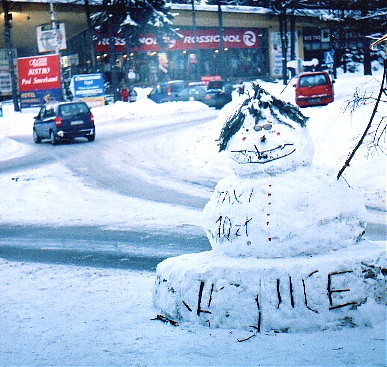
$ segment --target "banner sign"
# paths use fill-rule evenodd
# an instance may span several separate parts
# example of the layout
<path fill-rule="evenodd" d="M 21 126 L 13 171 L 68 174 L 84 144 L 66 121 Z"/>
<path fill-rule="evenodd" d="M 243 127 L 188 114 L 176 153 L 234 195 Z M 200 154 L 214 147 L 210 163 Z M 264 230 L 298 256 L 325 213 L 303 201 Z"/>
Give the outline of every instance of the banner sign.
<path fill-rule="evenodd" d="M 104 81 L 103 76 L 100 72 L 95 74 L 73 75 L 71 83 L 71 87 L 73 91 L 74 98 L 93 97 L 100 96 L 104 95 Z"/>
<path fill-rule="evenodd" d="M 24 92 L 20 92 L 21 104 L 21 109 L 25 108 L 40 107 L 50 102 L 59 101 L 62 99 L 61 89 L 49 89 L 45 90 L 40 90 Z"/>
<path fill-rule="evenodd" d="M 38 49 L 40 53 L 47 52 L 51 52 L 59 50 L 64 50 L 67 48 L 66 39 L 65 28 L 64 23 L 57 23 L 56 33 L 53 29 L 51 24 L 47 24 L 41 25 L 37 27 L 37 37 Z"/>
<path fill-rule="evenodd" d="M 194 50 L 197 43 L 198 49 L 215 49 L 219 48 L 220 40 L 219 30 L 215 28 L 197 30 L 195 37 L 193 30 L 178 30 L 182 38 L 176 39 L 165 38 L 164 41 L 168 46 L 168 50 Z M 259 38 L 260 30 L 255 28 L 250 28 L 246 29 L 224 29 L 223 36 L 224 47 L 238 49 L 250 49 L 259 47 Z M 150 34 L 148 35 L 141 35 L 139 39 L 141 47 L 136 48 L 132 48 L 133 51 L 159 51 L 160 49 L 155 36 Z M 108 37 L 103 37 L 96 42 L 95 47 L 95 52 L 108 52 L 109 42 Z M 115 47 L 117 52 L 126 52 L 126 42 L 119 33 L 115 38 Z"/>
<path fill-rule="evenodd" d="M 283 58 L 281 42 L 281 36 L 280 32 L 272 32 L 271 35 L 271 75 L 278 77 L 283 75 L 283 64 L 282 66 Z M 288 40 L 287 49 L 287 60 L 291 61 L 291 47 L 290 43 L 291 37 L 290 33 L 288 33 L 286 39 Z M 295 54 L 298 55 L 298 48 L 296 42 L 295 46 L 296 46 Z M 297 32 L 296 34 L 296 40 L 297 38 Z"/>
<path fill-rule="evenodd" d="M 53 55 L 37 56 L 18 59 L 18 76 L 19 88 L 21 99 L 21 108 L 37 107 L 50 101 L 61 100 L 61 91 L 60 62 L 58 53 Z"/>

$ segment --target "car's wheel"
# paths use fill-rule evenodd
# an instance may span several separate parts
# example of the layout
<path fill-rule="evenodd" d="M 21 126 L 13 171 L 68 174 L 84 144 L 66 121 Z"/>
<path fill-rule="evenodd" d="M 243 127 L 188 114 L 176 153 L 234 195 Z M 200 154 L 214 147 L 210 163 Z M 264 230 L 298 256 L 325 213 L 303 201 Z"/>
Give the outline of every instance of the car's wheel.
<path fill-rule="evenodd" d="M 89 142 L 93 142 L 95 139 L 95 130 L 92 135 L 88 135 L 87 138 Z"/>
<path fill-rule="evenodd" d="M 57 140 L 55 136 L 55 134 L 52 130 L 50 133 L 50 141 L 52 145 L 56 145 L 57 144 Z"/>
<path fill-rule="evenodd" d="M 34 142 L 38 144 L 39 143 L 41 143 L 42 139 L 38 136 L 36 131 L 34 129 L 33 131 L 33 138 Z"/>

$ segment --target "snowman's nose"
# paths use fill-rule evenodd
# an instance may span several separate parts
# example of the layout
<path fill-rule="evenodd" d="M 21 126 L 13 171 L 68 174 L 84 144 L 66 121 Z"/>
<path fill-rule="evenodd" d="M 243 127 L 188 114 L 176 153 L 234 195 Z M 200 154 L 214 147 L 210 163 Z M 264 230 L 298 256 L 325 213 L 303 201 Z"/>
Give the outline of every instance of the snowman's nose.
<path fill-rule="evenodd" d="M 261 142 L 265 142 L 266 141 L 266 137 L 264 134 L 260 139 Z"/>

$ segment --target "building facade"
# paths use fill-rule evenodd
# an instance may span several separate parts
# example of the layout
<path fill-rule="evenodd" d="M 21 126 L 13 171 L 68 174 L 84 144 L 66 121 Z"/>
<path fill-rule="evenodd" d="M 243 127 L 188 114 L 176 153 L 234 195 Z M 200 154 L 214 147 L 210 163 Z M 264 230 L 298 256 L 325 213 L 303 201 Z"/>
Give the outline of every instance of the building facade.
<path fill-rule="evenodd" d="M 176 39 L 169 39 L 162 45 L 157 43 L 158 35 L 146 34 L 140 36 L 138 48 L 128 48 L 122 35 L 116 35 L 114 58 L 117 62 L 113 65 L 109 53 L 109 37 L 99 34 L 93 44 L 87 29 L 88 25 L 84 4 L 55 3 L 55 16 L 59 24 L 63 24 L 66 36 L 66 48 L 61 50 L 62 70 L 65 79 L 73 75 L 94 72 L 102 72 L 108 82 L 111 75 L 111 68 L 115 68 L 121 83 L 134 82 L 144 85 L 149 85 L 159 80 L 170 79 L 199 80 L 202 75 L 220 75 L 225 78 L 234 80 L 260 78 L 272 79 L 282 77 L 283 69 L 282 43 L 278 16 L 271 13 L 268 8 L 223 6 L 220 14 L 216 5 L 198 5 L 172 4 L 172 10 L 175 15 L 174 24 L 179 35 Z M 287 40 L 287 60 L 318 58 L 320 65 L 324 64 L 332 48 L 329 29 L 329 24 L 312 15 L 288 17 L 289 29 Z M 26 57 L 40 54 L 37 37 L 37 28 L 50 23 L 50 11 L 48 3 L 31 2 L 14 2 L 11 8 L 12 12 L 11 30 L 15 57 Z M 9 84 L 7 73 L 7 57 L 3 57 L 0 73 L 0 83 Z M 0 48 L 4 49 L 4 56 L 9 53 L 0 34 Z M 4 20 L 1 16 L 0 27 L 4 25 Z"/>
<path fill-rule="evenodd" d="M 204 75 L 221 75 L 227 79 L 271 78 L 282 78 L 282 52 L 278 18 L 262 8 L 222 6 L 221 20 L 216 6 L 196 6 L 193 10 L 190 5 L 175 5 L 171 7 L 175 14 L 174 25 L 177 29 L 178 38 L 165 40 L 164 46 L 158 44 L 156 34 L 141 34 L 139 41 L 140 46 L 132 49 L 127 46 L 123 37 L 118 34 L 115 38 L 116 67 L 121 81 L 126 82 L 132 76 L 138 84 L 146 84 L 165 79 L 197 80 Z M 304 35 L 305 29 L 318 27 L 320 33 L 329 33 L 324 23 L 305 17 L 296 17 L 293 37 L 288 34 L 288 60 L 300 58 L 304 60 Z M 94 43 L 97 70 L 105 74 L 107 80 L 109 80 L 112 67 L 109 60 L 109 38 L 105 35 L 94 35 L 98 38 Z M 68 53 L 80 55 L 78 69 L 82 72 L 91 72 L 90 53 L 81 45 L 85 45 L 85 34 L 80 34 L 68 42 Z M 327 45 L 323 42 L 319 47 L 313 46 L 313 52 L 308 52 L 308 57 L 319 57 L 323 63 L 323 50 Z"/>

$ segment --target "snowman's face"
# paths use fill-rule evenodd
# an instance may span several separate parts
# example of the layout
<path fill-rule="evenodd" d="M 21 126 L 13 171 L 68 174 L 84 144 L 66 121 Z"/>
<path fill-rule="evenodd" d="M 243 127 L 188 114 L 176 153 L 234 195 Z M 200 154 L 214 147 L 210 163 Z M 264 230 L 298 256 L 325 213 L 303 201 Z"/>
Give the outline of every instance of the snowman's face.
<path fill-rule="evenodd" d="M 234 135 L 227 146 L 227 150 L 233 163 L 233 169 L 239 175 L 243 176 L 264 173 L 275 174 L 283 171 L 292 170 L 300 166 L 309 165 L 313 157 L 313 147 L 306 128 L 292 121 L 286 122 L 277 122 L 272 118 L 264 120 L 257 124 L 252 116 L 247 115 L 243 124 L 239 131 Z"/>

